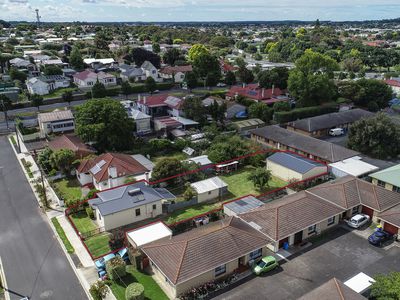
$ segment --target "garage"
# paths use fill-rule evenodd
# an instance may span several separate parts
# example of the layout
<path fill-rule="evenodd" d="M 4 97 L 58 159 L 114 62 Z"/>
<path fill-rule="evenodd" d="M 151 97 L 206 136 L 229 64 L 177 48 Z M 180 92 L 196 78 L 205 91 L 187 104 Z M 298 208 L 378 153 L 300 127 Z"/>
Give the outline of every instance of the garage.
<path fill-rule="evenodd" d="M 392 234 L 397 234 L 398 232 L 398 228 L 395 226 L 386 222 L 385 222 L 383 227 L 384 231 L 386 231 Z"/>
<path fill-rule="evenodd" d="M 372 219 L 374 211 L 374 210 L 368 207 L 364 206 L 362 208 L 362 213 L 369 215 Z"/>

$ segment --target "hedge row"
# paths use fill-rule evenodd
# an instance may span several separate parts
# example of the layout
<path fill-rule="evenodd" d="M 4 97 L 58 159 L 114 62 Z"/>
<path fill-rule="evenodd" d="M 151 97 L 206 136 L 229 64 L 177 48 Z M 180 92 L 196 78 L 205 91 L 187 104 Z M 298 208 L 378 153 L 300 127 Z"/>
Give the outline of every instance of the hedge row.
<path fill-rule="evenodd" d="M 144 93 L 148 92 L 145 85 L 144 84 L 142 85 L 131 85 L 130 94 L 139 93 Z M 121 92 L 121 87 L 119 86 L 114 86 L 116 87 L 107 88 L 107 92 L 106 96 L 110 97 L 114 96 L 118 96 Z M 175 85 L 172 83 L 157 83 L 157 85 L 156 89 L 161 90 L 166 90 L 170 89 Z M 87 98 L 91 98 L 91 91 L 89 91 L 85 93 Z"/>
<path fill-rule="evenodd" d="M 283 111 L 274 113 L 274 119 L 278 124 L 294 121 L 300 119 L 316 116 L 324 114 L 333 112 L 337 112 L 339 108 L 338 104 L 334 102 L 330 103 L 327 103 L 323 105 L 319 106 L 307 107 L 294 109 L 290 111 Z"/>

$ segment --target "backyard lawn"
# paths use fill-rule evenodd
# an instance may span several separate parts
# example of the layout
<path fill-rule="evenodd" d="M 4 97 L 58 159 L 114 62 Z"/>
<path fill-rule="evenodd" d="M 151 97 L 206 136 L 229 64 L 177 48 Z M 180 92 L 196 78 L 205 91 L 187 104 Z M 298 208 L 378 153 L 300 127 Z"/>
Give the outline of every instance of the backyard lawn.
<path fill-rule="evenodd" d="M 73 201 L 77 199 L 81 199 L 82 196 L 81 187 L 77 179 L 61 179 L 63 180 L 58 180 L 53 182 L 53 185 L 56 189 L 56 193 L 64 199 L 64 201 Z"/>
<path fill-rule="evenodd" d="M 66 92 L 73 92 L 77 90 L 77 88 L 60 88 L 55 90 L 49 94 L 43 96 L 44 99 L 59 97 L 63 97 L 61 96 Z"/>
<path fill-rule="evenodd" d="M 137 270 L 133 266 L 129 265 L 126 267 L 127 275 L 123 278 L 123 282 L 117 281 L 118 282 L 113 281 L 110 287 L 113 293 L 117 300 L 125 300 L 125 291 L 127 286 L 133 282 L 137 282 L 141 283 L 144 287 L 144 293 L 145 299 L 154 300 L 168 300 L 168 298 L 162 290 L 150 275 L 145 274 Z"/>
<path fill-rule="evenodd" d="M 160 156 L 155 156 L 151 158 L 151 161 L 155 164 L 159 161 L 163 159 L 164 158 L 175 158 L 179 160 L 184 160 L 188 158 L 188 157 L 185 153 L 181 152 L 175 152 L 168 155 Z"/>
<path fill-rule="evenodd" d="M 206 204 L 200 204 L 196 205 L 180 210 L 178 210 L 169 215 L 165 222 L 168 224 L 172 224 L 177 222 L 203 214 L 215 209 L 219 208 L 221 205 L 220 201 L 219 203 Z"/>
<path fill-rule="evenodd" d="M 84 242 L 88 248 L 91 253 L 93 257 L 98 257 L 110 252 L 111 250 L 108 243 L 110 239 L 109 235 L 107 233 L 103 233 L 101 234 L 97 234 L 85 240 Z"/>
<path fill-rule="evenodd" d="M 220 176 L 220 178 L 228 184 L 228 189 L 230 193 L 234 195 L 234 199 L 249 194 L 258 195 L 264 192 L 285 186 L 288 184 L 284 181 L 274 177 L 269 181 L 269 186 L 261 190 L 255 187 L 251 181 L 247 179 L 248 177 L 254 169 L 254 167 L 248 166 L 234 173 L 228 175 Z"/>

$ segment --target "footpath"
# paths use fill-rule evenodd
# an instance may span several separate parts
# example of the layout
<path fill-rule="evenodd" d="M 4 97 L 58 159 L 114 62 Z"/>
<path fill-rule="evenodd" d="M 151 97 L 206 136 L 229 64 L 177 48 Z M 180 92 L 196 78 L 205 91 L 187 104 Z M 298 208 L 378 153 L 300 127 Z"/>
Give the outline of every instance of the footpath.
<path fill-rule="evenodd" d="M 61 202 L 45 177 L 43 179 L 44 185 L 46 190 L 46 194 L 49 205 L 49 209 L 45 211 L 49 225 L 53 231 L 71 266 L 84 289 L 89 299 L 92 299 L 89 290 L 90 286 L 98 280 L 98 275 L 93 261 L 70 223 L 64 213 L 65 209 L 60 204 Z M 19 153 L 17 144 L 13 145 L 13 141 L 17 141 L 16 134 L 9 135 L 9 140 L 15 154 L 37 200 L 40 207 L 42 207 L 40 197 L 35 188 L 36 183 L 42 184 L 42 179 L 40 170 L 32 156 L 21 140 L 20 143 L 20 153 Z M 67 238 L 74 249 L 74 253 L 69 254 L 64 244 L 58 234 L 51 220 L 52 218 L 56 218 L 64 231 Z M 105 300 L 117 300 L 110 290 Z M 30 172 L 25 168 L 28 164 Z"/>

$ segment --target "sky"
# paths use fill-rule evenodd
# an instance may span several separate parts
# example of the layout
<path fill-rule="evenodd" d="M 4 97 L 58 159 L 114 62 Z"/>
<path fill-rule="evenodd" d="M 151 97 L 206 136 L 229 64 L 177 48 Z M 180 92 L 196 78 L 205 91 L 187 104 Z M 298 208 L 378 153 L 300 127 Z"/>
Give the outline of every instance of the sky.
<path fill-rule="evenodd" d="M 400 17 L 400 0 L 394 0 L 0 0 L 0 19 L 17 21 L 35 21 L 35 8 L 40 10 L 42 21 L 129 21 L 133 22 L 144 21 L 258 21 L 291 20 L 303 20 L 312 21 L 317 19 L 337 21 L 356 20 L 372 20 L 396 18 Z"/>

